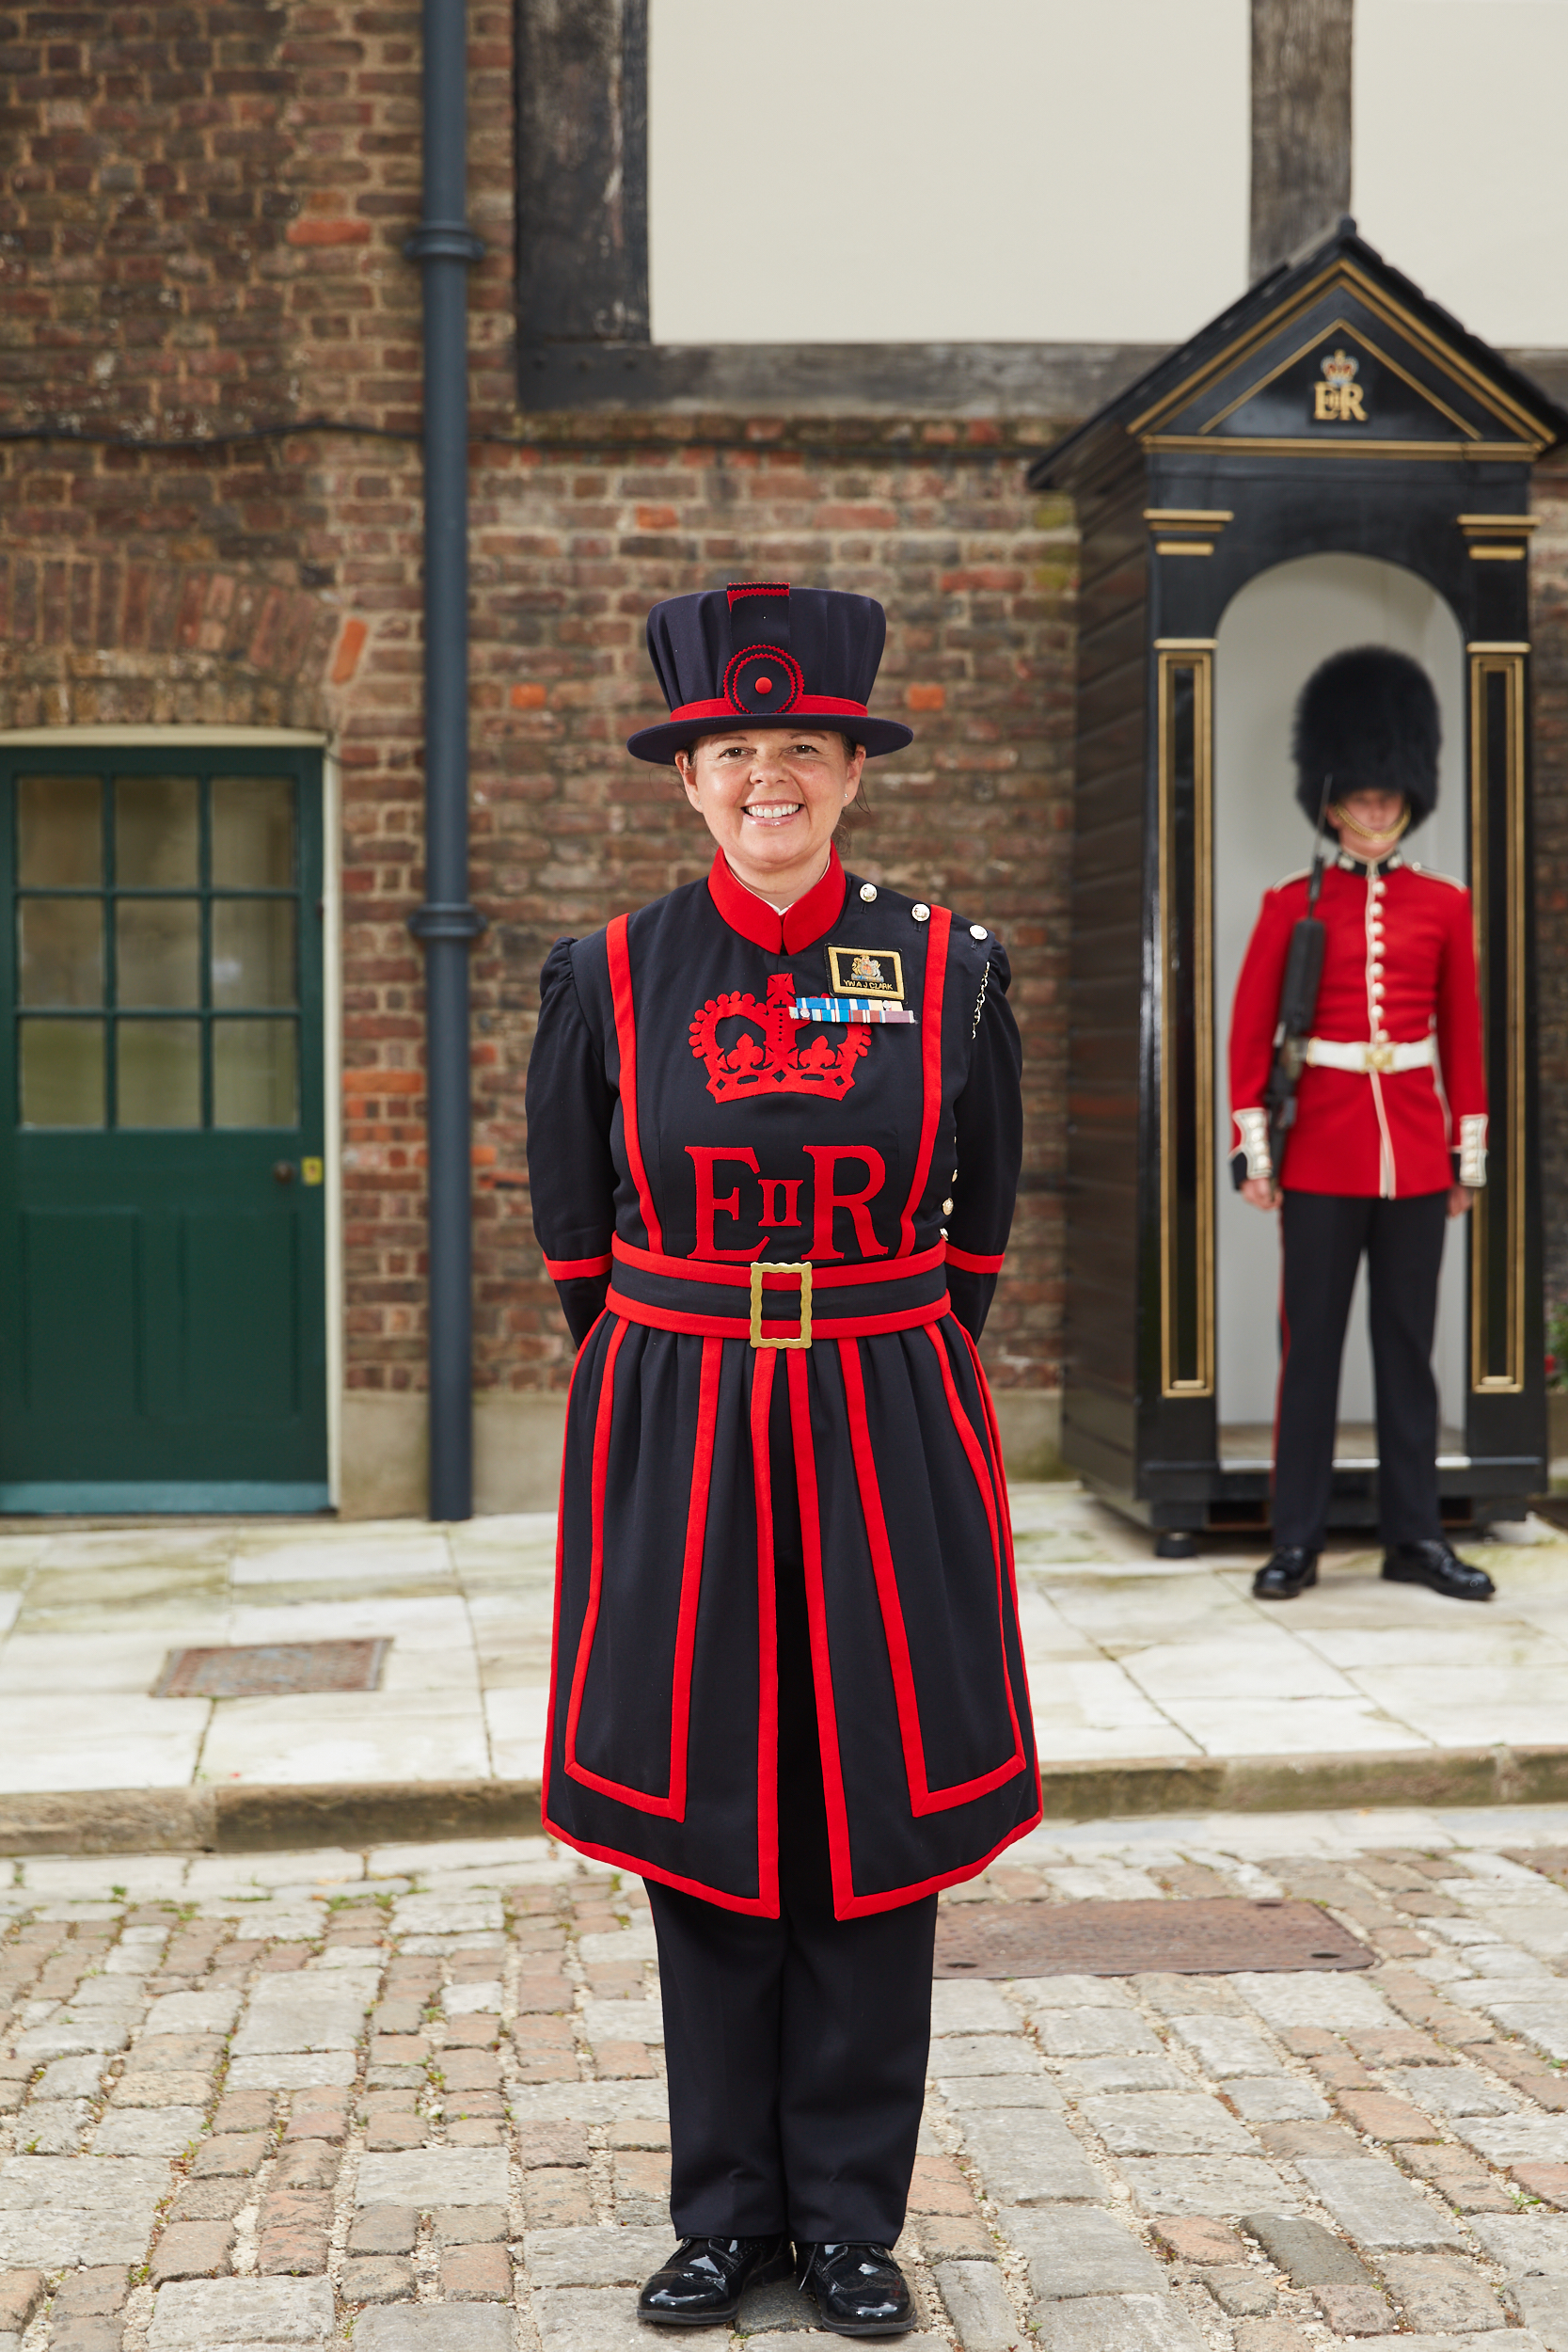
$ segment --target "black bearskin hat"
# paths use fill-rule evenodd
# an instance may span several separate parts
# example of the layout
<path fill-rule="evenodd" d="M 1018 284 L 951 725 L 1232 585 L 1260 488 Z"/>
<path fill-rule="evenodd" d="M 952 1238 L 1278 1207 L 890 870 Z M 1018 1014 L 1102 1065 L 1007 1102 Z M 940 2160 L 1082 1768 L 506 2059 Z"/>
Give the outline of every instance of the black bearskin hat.
<path fill-rule="evenodd" d="M 1298 802 L 1315 827 L 1326 777 L 1331 777 L 1330 803 L 1358 790 L 1397 790 L 1407 798 L 1413 826 L 1432 814 L 1438 799 L 1437 761 L 1442 731 L 1435 693 L 1426 671 L 1412 658 L 1385 646 L 1369 645 L 1338 652 L 1323 662 L 1307 681 L 1296 705 L 1292 743 Z"/>

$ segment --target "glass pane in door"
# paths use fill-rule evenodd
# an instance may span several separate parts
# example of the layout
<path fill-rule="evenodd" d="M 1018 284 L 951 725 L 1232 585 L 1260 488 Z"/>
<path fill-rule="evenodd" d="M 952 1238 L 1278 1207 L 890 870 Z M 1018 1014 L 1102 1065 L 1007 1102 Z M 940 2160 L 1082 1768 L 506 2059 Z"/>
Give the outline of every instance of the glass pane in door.
<path fill-rule="evenodd" d="M 226 1007 L 292 1006 L 296 1000 L 295 960 L 295 901 L 292 898 L 214 899 L 213 907 L 213 1004 Z"/>
<path fill-rule="evenodd" d="M 292 778 L 217 777 L 212 785 L 212 882 L 218 888 L 292 888 L 295 882 L 294 786 Z"/>
<path fill-rule="evenodd" d="M 103 902 L 95 898 L 22 898 L 17 911 L 20 1000 L 23 1005 L 40 1007 L 95 1007 L 103 1001 Z"/>
<path fill-rule="evenodd" d="M 105 1123 L 103 1025 L 101 1021 L 24 1020 L 20 1025 L 21 1123 L 27 1128 L 102 1128 Z"/>
<path fill-rule="evenodd" d="M 101 886 L 103 877 L 102 803 L 100 783 L 96 777 L 48 776 L 19 779 L 17 787 L 18 880 L 23 887 L 61 888 Z"/>
<path fill-rule="evenodd" d="M 217 1128 L 293 1126 L 298 1119 L 297 1055 L 295 1025 L 291 1021 L 217 1019 L 213 1022 L 214 1123 Z"/>
<path fill-rule="evenodd" d="M 198 1007 L 200 1002 L 199 903 L 195 899 L 140 899 L 121 898 L 117 902 L 117 1001 L 122 1006 Z"/>
<path fill-rule="evenodd" d="M 121 1019 L 118 1024 L 118 1125 L 122 1128 L 192 1128 L 201 1126 L 199 1022 Z"/>
<path fill-rule="evenodd" d="M 199 881 L 198 784 L 194 777 L 120 777 L 115 787 L 116 882 L 121 887 L 147 888 L 196 887 Z"/>

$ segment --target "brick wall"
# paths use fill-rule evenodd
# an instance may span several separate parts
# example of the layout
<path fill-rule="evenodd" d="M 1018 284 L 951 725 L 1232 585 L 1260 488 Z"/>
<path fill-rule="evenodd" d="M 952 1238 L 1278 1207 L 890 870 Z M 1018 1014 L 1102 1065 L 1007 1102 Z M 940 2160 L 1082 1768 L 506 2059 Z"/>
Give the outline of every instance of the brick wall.
<path fill-rule="evenodd" d="M 420 896 L 419 283 L 401 248 L 418 215 L 419 10 L 335 0 L 128 5 L 0 8 L 0 129 L 10 163 L 0 203 L 7 421 L 137 439 L 138 449 L 61 438 L 0 444 L 0 723 L 212 722 L 331 728 L 342 759 L 348 1380 L 360 1390 L 414 1388 L 422 1380 L 421 970 L 404 921 Z M 1049 1388 L 1058 1381 L 1065 869 L 1072 688 L 1072 531 L 1066 508 L 1023 494 L 1022 456 L 1052 426 L 627 418 L 605 425 L 520 416 L 513 400 L 511 28 L 506 6 L 470 0 L 470 215 L 490 249 L 472 276 L 474 896 L 492 922 L 475 955 L 479 1377 L 500 1389 L 560 1385 L 564 1338 L 533 1247 L 522 1185 L 522 1091 L 539 963 L 548 943 L 699 872 L 706 854 L 671 777 L 626 759 L 623 735 L 657 712 L 640 625 L 656 597 L 752 572 L 779 572 L 881 596 L 892 625 L 879 706 L 910 712 L 917 745 L 870 771 L 875 817 L 848 845 L 863 870 L 993 923 L 1011 947 L 1027 1055 L 1029 1140 L 1016 1236 L 986 1347 L 1000 1384 Z M 1568 1197 L 1568 469 L 1543 473 L 1536 577 L 1544 1078 L 1548 1202 Z M 1550 1211 L 1551 1280 L 1568 1295 L 1568 1209 Z M 301 417 L 356 430 L 266 431 Z M 203 450 L 150 446 L 214 436 Z"/>
<path fill-rule="evenodd" d="M 420 962 L 404 925 L 420 895 L 419 282 L 401 247 L 418 215 L 419 11 L 330 0 L 186 0 L 184 6 L 0 9 L 1 130 L 14 162 L 0 209 L 12 421 L 152 442 L 217 437 L 198 452 L 59 438 L 4 448 L 0 504 L 14 557 L 0 572 L 0 724 L 211 722 L 330 727 L 342 752 L 348 1382 L 360 1390 L 420 1386 L 423 1354 Z M 1022 456 L 1050 428 L 636 419 L 584 432 L 580 420 L 521 419 L 513 401 L 510 12 L 470 0 L 470 215 L 490 250 L 473 276 L 473 895 L 492 926 L 474 955 L 479 1378 L 489 1387 L 560 1386 L 565 1337 L 531 1237 L 523 1170 L 523 1088 L 540 964 L 548 944 L 703 871 L 708 853 L 672 775 L 630 761 L 622 739 L 659 710 L 641 632 L 657 597 L 760 571 L 878 594 L 891 612 L 879 707 L 910 711 L 918 743 L 871 771 L 873 815 L 846 845 L 863 871 L 993 924 L 1011 947 L 1029 1063 L 1026 1187 L 987 1347 L 999 1384 L 1051 1387 L 1057 1380 L 1063 865 L 1068 850 L 1072 535 L 1068 512 L 1022 491 Z M 371 429 L 266 433 L 298 417 Z"/>

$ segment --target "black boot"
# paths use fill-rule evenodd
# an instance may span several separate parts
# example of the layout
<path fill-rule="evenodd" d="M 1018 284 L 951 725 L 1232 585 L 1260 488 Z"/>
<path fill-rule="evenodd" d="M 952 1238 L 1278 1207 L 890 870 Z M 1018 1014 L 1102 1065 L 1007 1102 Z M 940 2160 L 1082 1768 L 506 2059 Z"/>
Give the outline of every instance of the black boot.
<path fill-rule="evenodd" d="M 1317 1584 L 1318 1552 L 1301 1547 L 1280 1547 L 1275 1549 L 1267 1563 L 1255 1576 L 1252 1590 L 1255 1598 L 1288 1599 L 1297 1597 L 1301 1591 Z"/>
<path fill-rule="evenodd" d="M 1473 1601 L 1487 1601 L 1494 1597 L 1496 1586 L 1484 1570 L 1459 1558 L 1445 1540 L 1437 1539 L 1392 1546 L 1386 1553 L 1382 1572 L 1385 1581 L 1421 1584 L 1446 1597 Z"/>
<path fill-rule="evenodd" d="M 656 2324 L 690 2327 L 716 2326 L 735 2319 L 745 2288 L 784 2278 L 792 2267 L 789 2239 L 781 2235 L 757 2238 L 685 2237 L 666 2264 L 647 2280 L 639 2296 L 638 2318 Z"/>
<path fill-rule="evenodd" d="M 816 2296 L 824 2328 L 851 2337 L 904 2333 L 916 2326 L 915 2312 L 908 2285 L 888 2247 L 867 2243 L 800 2243 L 797 2285 Z"/>

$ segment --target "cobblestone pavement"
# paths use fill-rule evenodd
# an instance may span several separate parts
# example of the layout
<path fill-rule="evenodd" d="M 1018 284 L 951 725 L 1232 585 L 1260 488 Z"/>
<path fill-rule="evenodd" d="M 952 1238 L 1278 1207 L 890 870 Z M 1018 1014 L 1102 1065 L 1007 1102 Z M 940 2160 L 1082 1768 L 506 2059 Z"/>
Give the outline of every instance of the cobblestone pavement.
<path fill-rule="evenodd" d="M 666 2124 L 654 1947 L 643 1889 L 539 1841 L 231 1857 L 1 1861 L 0 2349 L 183 2352 L 353 2342 L 357 2352 L 610 2352 L 656 2341 L 633 2318 L 633 2287 L 668 2250 Z M 1494 1812 L 1152 1820 L 1038 1835 L 951 1900 L 1291 1896 L 1321 1900 L 1371 1947 L 1364 1973 L 939 1980 L 928 2101 L 902 2255 L 916 2283 L 925 2351 L 1287 2352 L 1348 2337 L 1409 2352 L 1471 2345 L 1505 2328 L 1510 2352 L 1568 2352 L 1568 1807 Z M 756 2352 L 780 2352 L 815 2316 L 787 2285 L 753 2293 L 741 2316 Z"/>

